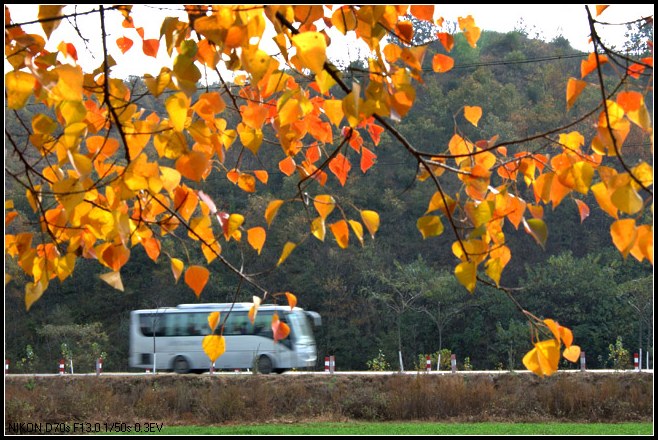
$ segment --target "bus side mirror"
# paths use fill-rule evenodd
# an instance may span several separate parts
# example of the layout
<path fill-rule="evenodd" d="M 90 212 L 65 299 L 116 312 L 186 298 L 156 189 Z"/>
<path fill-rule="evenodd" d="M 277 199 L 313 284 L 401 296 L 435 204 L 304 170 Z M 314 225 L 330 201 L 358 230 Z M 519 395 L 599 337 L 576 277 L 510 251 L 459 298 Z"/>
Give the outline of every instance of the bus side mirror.
<path fill-rule="evenodd" d="M 310 318 L 314 326 L 314 327 L 318 327 L 322 325 L 322 322 L 320 314 L 316 312 L 310 311 L 305 311 L 306 315 Z"/>

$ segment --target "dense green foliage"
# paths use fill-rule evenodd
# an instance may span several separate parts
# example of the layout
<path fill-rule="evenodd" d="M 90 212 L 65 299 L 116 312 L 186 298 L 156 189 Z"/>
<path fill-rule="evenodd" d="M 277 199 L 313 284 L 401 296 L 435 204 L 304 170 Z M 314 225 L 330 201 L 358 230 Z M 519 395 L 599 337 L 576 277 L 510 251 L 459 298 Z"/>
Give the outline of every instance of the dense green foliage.
<path fill-rule="evenodd" d="M 327 355 L 335 355 L 338 370 L 366 370 L 368 362 L 383 352 L 394 370 L 398 368 L 398 348 L 402 350 L 405 368 L 412 368 L 419 355 L 434 353 L 445 348 L 456 354 L 460 365 L 467 356 L 475 369 L 522 368 L 520 357 L 532 347 L 524 318 L 502 292 L 481 285 L 471 296 L 452 276 L 454 261 L 446 235 L 424 240 L 414 225 L 417 218 L 424 212 L 433 189 L 416 181 L 409 160 L 384 134 L 378 150 L 377 172 L 366 176 L 354 175 L 351 186 L 333 189 L 345 204 L 351 201 L 381 212 L 382 224 L 375 240 L 343 250 L 331 243 L 307 242 L 291 255 L 285 264 L 261 281 L 273 291 L 294 291 L 301 307 L 321 313 L 324 325 L 317 330 L 320 361 Z M 565 200 L 547 220 L 550 237 L 543 251 L 527 233 L 510 234 L 510 247 L 517 263 L 507 267 L 500 284 L 515 288 L 518 302 L 539 316 L 550 315 L 573 330 L 576 341 L 586 353 L 588 368 L 609 367 L 608 348 L 620 336 L 631 352 L 652 347 L 652 266 L 630 259 L 624 260 L 612 247 L 603 212 L 595 207 L 581 226 L 576 205 Z M 484 115 L 478 128 L 470 127 L 464 134 L 475 139 L 487 139 L 497 133 L 503 139 L 517 139 L 566 123 L 564 92 L 568 76 L 577 75 L 582 54 L 575 52 L 562 38 L 550 43 L 527 39 L 521 31 L 504 34 L 485 32 L 474 51 L 459 37 L 452 55 L 458 62 L 450 73 L 433 77 L 418 87 L 417 104 L 397 128 L 418 147 L 447 143 L 455 130 L 454 116 L 465 105 L 476 103 L 482 107 Z M 129 264 L 121 270 L 126 293 L 116 291 L 98 278 L 98 265 L 79 263 L 72 280 L 54 284 L 28 314 L 24 307 L 23 292 L 13 281 L 5 286 L 5 353 L 17 371 L 29 345 L 36 355 L 32 370 L 54 373 L 64 339 L 44 330 L 50 326 L 70 330 L 96 324 L 98 331 L 75 343 L 73 358 L 90 355 L 74 352 L 95 342 L 97 349 L 106 353 L 105 370 L 127 371 L 129 310 L 198 302 L 193 292 L 181 282 L 174 284 L 169 263 L 153 264 L 141 247 L 135 248 Z M 229 212 L 243 212 L 248 219 L 263 213 L 271 194 L 295 194 L 295 181 L 273 173 L 266 188 L 246 197 L 238 188 L 215 173 L 204 184 L 204 190 Z M 277 230 L 272 230 L 260 260 L 247 250 L 242 257 L 246 265 L 268 266 L 288 239 L 298 242 L 295 225 L 307 220 L 292 210 L 276 217 Z M 219 264 L 209 266 L 212 276 L 201 297 L 200 302 L 234 301 L 237 278 Z M 163 113 L 162 102 L 148 95 L 139 105 Z M 650 148 L 639 148 L 629 160 L 646 159 Z M 237 300 L 249 301 L 253 295 L 246 286 Z M 596 96 L 582 96 L 576 106 L 587 106 Z M 7 260 L 6 271 L 20 278 L 20 272 Z M 446 258 L 423 259 L 422 255 L 435 255 L 439 248 Z M 7 130 L 19 122 L 7 113 Z M 78 371 L 93 371 L 94 365 L 78 364 Z M 22 191 L 5 181 L 5 192 Z M 181 246 L 167 237 L 162 246 Z M 236 256 L 237 249 L 227 248 L 224 253 Z M 133 77 L 135 91 L 143 86 Z"/>

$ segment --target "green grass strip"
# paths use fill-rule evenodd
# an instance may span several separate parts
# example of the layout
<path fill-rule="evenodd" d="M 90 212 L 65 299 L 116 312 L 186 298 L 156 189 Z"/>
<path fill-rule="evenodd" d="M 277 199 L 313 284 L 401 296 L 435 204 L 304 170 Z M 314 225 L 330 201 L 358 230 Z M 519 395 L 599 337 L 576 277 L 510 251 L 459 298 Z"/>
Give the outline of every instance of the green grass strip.
<path fill-rule="evenodd" d="M 163 427 L 159 435 L 653 435 L 653 423 L 621 423 L 615 424 L 593 423 L 460 423 L 398 422 L 350 422 L 348 423 L 294 423 L 286 424 L 276 423 L 264 425 L 189 426 L 179 426 Z"/>

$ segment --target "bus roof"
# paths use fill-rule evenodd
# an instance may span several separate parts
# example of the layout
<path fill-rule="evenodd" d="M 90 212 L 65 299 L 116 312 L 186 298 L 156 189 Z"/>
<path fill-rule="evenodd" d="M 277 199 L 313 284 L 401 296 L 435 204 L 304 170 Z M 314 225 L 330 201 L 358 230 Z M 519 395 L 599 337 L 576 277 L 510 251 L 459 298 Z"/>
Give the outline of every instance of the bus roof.
<path fill-rule="evenodd" d="M 212 312 L 213 311 L 248 311 L 253 305 L 253 303 L 242 302 L 244 303 L 216 303 L 194 304 L 181 304 L 175 307 L 162 307 L 155 309 L 145 309 L 135 310 L 132 312 L 145 313 L 171 313 L 187 311 Z M 258 309 L 259 311 L 278 310 L 285 311 L 291 308 L 287 305 L 265 304 L 261 304 Z M 292 310 L 303 311 L 300 307 L 296 307 Z"/>

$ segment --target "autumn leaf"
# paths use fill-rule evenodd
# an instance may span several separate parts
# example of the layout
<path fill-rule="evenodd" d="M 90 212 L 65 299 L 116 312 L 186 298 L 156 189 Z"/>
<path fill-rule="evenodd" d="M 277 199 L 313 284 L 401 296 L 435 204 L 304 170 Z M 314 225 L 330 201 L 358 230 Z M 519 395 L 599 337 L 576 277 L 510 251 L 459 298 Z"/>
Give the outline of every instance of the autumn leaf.
<path fill-rule="evenodd" d="M 250 245 L 258 252 L 258 255 L 260 255 L 266 239 L 266 232 L 264 228 L 260 227 L 253 227 L 247 230 L 247 240 Z"/>
<path fill-rule="evenodd" d="M 184 267 L 184 262 L 179 259 L 175 258 L 171 258 L 171 267 L 175 280 L 176 284 L 177 283 L 183 271 Z"/>
<path fill-rule="evenodd" d="M 297 303 L 297 298 L 293 293 L 289 292 L 285 292 L 285 295 L 288 301 L 289 306 L 291 311 L 293 310 Z"/>
<path fill-rule="evenodd" d="M 597 62 L 597 54 L 591 52 L 588 56 L 587 60 L 581 61 L 581 78 L 583 78 L 596 69 L 598 64 L 599 64 L 602 65 L 608 62 L 607 56 L 598 53 L 598 63 Z"/>
<path fill-rule="evenodd" d="M 347 157 L 340 153 L 338 153 L 329 163 L 329 168 L 332 172 L 338 179 L 342 186 L 344 186 L 348 176 L 351 166 L 350 162 Z"/>
<path fill-rule="evenodd" d="M 454 64 L 454 59 L 446 55 L 440 54 L 435 54 L 432 61 L 432 67 L 434 71 L 438 73 L 444 73 L 449 71 L 453 68 Z"/>
<path fill-rule="evenodd" d="M 102 280 L 112 287 L 122 292 L 124 291 L 124 287 L 122 281 L 121 276 L 119 272 L 111 272 L 105 273 L 99 276 L 101 280 Z"/>
<path fill-rule="evenodd" d="M 614 222 L 610 227 L 610 231 L 613 243 L 617 248 L 623 257 L 626 258 L 634 245 L 636 238 L 636 223 L 635 219 L 622 219 Z"/>
<path fill-rule="evenodd" d="M 563 357 L 568 360 L 575 363 L 579 360 L 581 351 L 580 347 L 576 345 L 572 345 L 564 349 L 563 353 Z"/>
<path fill-rule="evenodd" d="M 116 43 L 121 52 L 124 54 L 133 46 L 133 42 L 131 39 L 124 36 L 125 37 L 121 37 L 116 40 Z"/>
<path fill-rule="evenodd" d="M 569 78 L 567 85 L 566 94 L 567 107 L 567 111 L 572 107 L 576 100 L 584 89 L 587 84 L 585 81 L 579 80 L 575 78 Z"/>
<path fill-rule="evenodd" d="M 368 231 L 373 239 L 374 239 L 375 234 L 379 228 L 380 222 L 379 214 L 377 212 L 369 210 L 360 211 L 361 218 Z"/>
<path fill-rule="evenodd" d="M 523 357 L 522 362 L 527 369 L 539 376 L 549 376 L 557 371 L 560 355 L 560 347 L 558 341 L 552 339 L 550 340 L 541 341 L 536 343 L 534 348 Z"/>
<path fill-rule="evenodd" d="M 482 108 L 478 106 L 464 106 L 464 116 L 470 123 L 476 127 L 478 126 L 478 122 L 482 115 Z"/>
<path fill-rule="evenodd" d="M 290 329 L 288 325 L 280 320 L 277 313 L 275 313 L 272 318 L 271 326 L 273 333 L 273 338 L 275 343 L 280 340 L 285 339 L 290 334 Z"/>
<path fill-rule="evenodd" d="M 326 225 L 324 219 L 321 217 L 317 217 L 311 221 L 311 234 L 321 241 L 324 241 L 326 234 Z"/>
<path fill-rule="evenodd" d="M 210 312 L 207 319 L 208 320 L 208 324 L 210 328 L 212 333 L 214 333 L 218 325 L 220 318 L 220 314 L 219 310 L 214 312 Z"/>
<path fill-rule="evenodd" d="M 329 225 L 329 227 L 337 242 L 339 246 L 344 249 L 348 247 L 349 241 L 349 232 L 348 223 L 344 220 L 341 220 Z"/>
<path fill-rule="evenodd" d="M 523 221 L 524 227 L 526 232 L 532 236 L 538 244 L 540 244 L 543 248 L 545 247 L 548 235 L 548 230 L 544 221 L 540 219 L 534 218 L 527 220 L 524 217 Z"/>
<path fill-rule="evenodd" d="M 476 284 L 477 271 L 477 267 L 476 263 L 472 261 L 470 262 L 465 261 L 458 264 L 455 269 L 455 275 L 458 281 L 471 293 L 475 290 Z"/>
<path fill-rule="evenodd" d="M 574 199 L 575 202 L 578 208 L 581 223 L 589 216 L 590 212 L 590 210 L 587 204 L 581 200 L 577 199 Z"/>
<path fill-rule="evenodd" d="M 282 200 L 274 200 L 270 202 L 269 203 L 264 214 L 268 227 L 270 226 L 274 218 L 278 212 L 279 208 L 283 205 L 284 201 Z"/>
<path fill-rule="evenodd" d="M 248 317 L 251 323 L 254 324 L 258 309 L 261 303 L 261 298 L 256 296 L 253 296 L 252 302 L 252 306 L 250 308 L 248 313 Z"/>
<path fill-rule="evenodd" d="M 336 203 L 334 198 L 330 195 L 319 195 L 314 197 L 313 202 L 314 206 L 322 219 L 326 219 L 329 214 L 334 210 Z"/>
<path fill-rule="evenodd" d="M 279 260 L 278 260 L 276 265 L 277 267 L 281 265 L 289 256 L 295 248 L 296 244 L 292 242 L 288 241 L 289 242 L 286 242 L 284 246 L 281 254 Z"/>
<path fill-rule="evenodd" d="M 302 67 L 307 68 L 317 75 L 322 70 L 327 57 L 326 52 L 327 47 L 324 35 L 318 32 L 303 32 L 292 37 L 292 42 L 297 51 L 297 57 L 300 59 Z"/>
<path fill-rule="evenodd" d="M 29 311 L 32 305 L 42 296 L 43 292 L 47 289 L 48 283 L 41 280 L 35 283 L 31 282 L 27 282 L 25 288 L 25 301 L 26 311 Z"/>
<path fill-rule="evenodd" d="M 200 297 L 201 293 L 206 284 L 210 276 L 210 272 L 205 267 L 196 265 L 191 265 L 185 272 L 185 277 L 184 275 L 185 282 L 194 292 L 198 299 Z"/>
<path fill-rule="evenodd" d="M 202 346 L 203 350 L 213 364 L 224 353 L 226 348 L 225 343 L 225 339 L 223 335 L 222 336 L 213 334 L 204 336 L 202 342 Z"/>
<path fill-rule="evenodd" d="M 431 237 L 440 235 L 444 229 L 443 225 L 439 216 L 432 216 L 423 216 L 418 219 L 417 224 L 417 228 L 421 233 L 424 239 Z"/>

